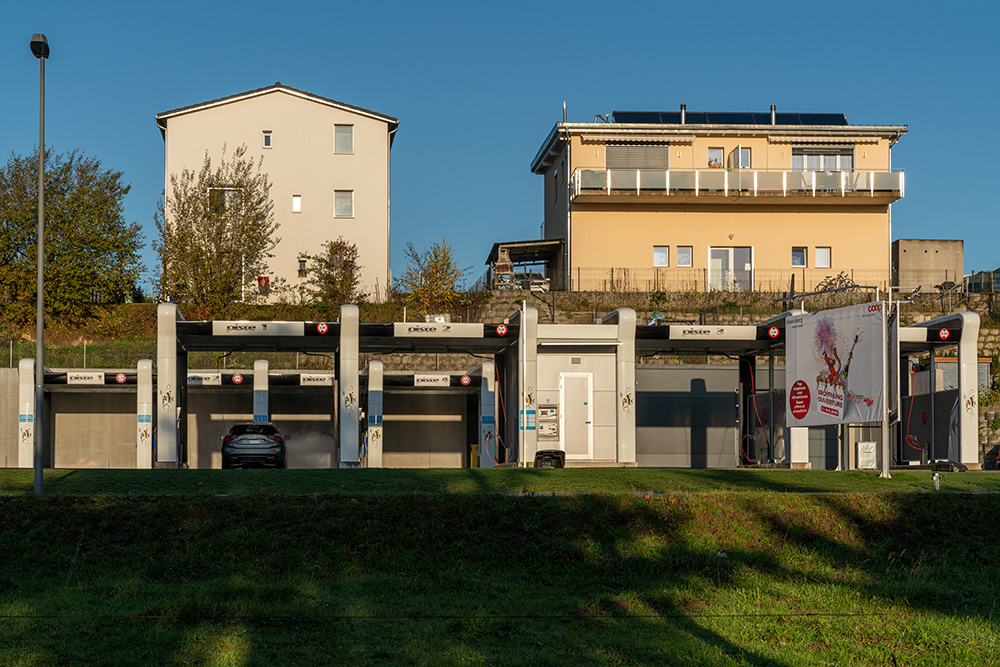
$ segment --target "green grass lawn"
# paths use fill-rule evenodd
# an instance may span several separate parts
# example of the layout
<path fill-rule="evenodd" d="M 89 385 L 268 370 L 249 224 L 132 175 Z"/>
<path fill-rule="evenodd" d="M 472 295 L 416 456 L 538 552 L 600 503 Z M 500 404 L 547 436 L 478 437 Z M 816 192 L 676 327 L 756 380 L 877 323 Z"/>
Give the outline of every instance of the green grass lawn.
<path fill-rule="evenodd" d="M 0 479 L 0 665 L 301 665 L 328 664 L 450 665 L 1000 665 L 998 602 L 1000 494 L 933 492 L 928 472 L 902 471 L 883 481 L 873 474 L 769 471 L 558 470 L 406 471 L 46 471 L 46 495 L 33 497 L 31 471 L 3 471 Z M 985 473 L 943 474 L 943 491 L 996 491 L 1000 475 Z"/>
<path fill-rule="evenodd" d="M 933 492 L 931 471 L 892 471 L 892 479 L 880 479 L 876 471 L 795 471 L 770 469 L 708 470 L 635 468 L 565 469 L 489 469 L 380 470 L 376 469 L 336 470 L 162 470 L 150 471 L 97 469 L 87 470 L 45 470 L 44 475 L 44 495 L 160 495 L 276 493 L 281 494 L 347 493 L 365 495 L 427 493 L 576 494 L 585 493 L 618 494 L 658 494 L 680 492 L 757 492 L 761 491 L 815 493 L 866 492 L 872 493 Z M 988 471 L 957 473 L 941 472 L 941 492 L 1000 492 L 1000 473 Z M 33 470 L 0 469 L 0 495 L 33 494 Z"/>

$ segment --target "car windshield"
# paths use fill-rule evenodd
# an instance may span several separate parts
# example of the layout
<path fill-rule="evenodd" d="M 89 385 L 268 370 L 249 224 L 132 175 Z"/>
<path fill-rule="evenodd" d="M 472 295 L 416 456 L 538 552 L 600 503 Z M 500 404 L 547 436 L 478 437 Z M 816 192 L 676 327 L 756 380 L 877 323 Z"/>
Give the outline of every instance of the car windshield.
<path fill-rule="evenodd" d="M 249 434 L 253 434 L 271 436 L 276 435 L 277 431 L 273 425 L 265 424 L 243 424 L 233 426 L 229 435 L 238 436 Z"/>

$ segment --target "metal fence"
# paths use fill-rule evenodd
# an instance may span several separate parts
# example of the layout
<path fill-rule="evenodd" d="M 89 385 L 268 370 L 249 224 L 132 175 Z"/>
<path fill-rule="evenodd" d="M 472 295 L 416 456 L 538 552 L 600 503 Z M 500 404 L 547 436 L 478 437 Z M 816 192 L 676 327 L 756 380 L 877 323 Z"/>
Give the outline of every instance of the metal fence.
<path fill-rule="evenodd" d="M 666 267 L 660 268 L 625 268 L 615 267 L 589 268 L 577 267 L 571 272 L 569 291 L 645 292 L 697 292 L 720 291 L 784 293 L 799 293 L 822 290 L 830 286 L 856 285 L 867 287 L 876 287 L 884 293 L 888 284 L 888 272 L 880 270 L 848 270 L 841 273 L 830 269 L 800 268 L 786 269 L 758 269 L 742 272 L 715 272 L 707 268 Z"/>

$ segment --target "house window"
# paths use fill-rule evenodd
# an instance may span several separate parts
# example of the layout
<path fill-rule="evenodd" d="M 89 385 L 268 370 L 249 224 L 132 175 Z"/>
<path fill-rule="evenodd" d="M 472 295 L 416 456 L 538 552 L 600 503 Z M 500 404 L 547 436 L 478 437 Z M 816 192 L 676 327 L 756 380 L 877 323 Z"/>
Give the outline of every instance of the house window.
<path fill-rule="evenodd" d="M 213 187 L 207 189 L 209 204 L 209 208 L 212 214 L 223 215 L 229 212 L 235 211 L 238 205 L 240 193 L 239 188 L 225 187 Z"/>
<path fill-rule="evenodd" d="M 751 168 L 751 155 L 750 148 L 744 148 L 742 146 L 739 150 L 739 168 L 743 169 L 747 169 Z"/>
<path fill-rule="evenodd" d="M 292 213 L 301 213 L 301 195 L 292 195 Z"/>
<path fill-rule="evenodd" d="M 335 217 L 354 217 L 354 191 L 335 191 Z"/>
<path fill-rule="evenodd" d="M 853 171 L 853 148 L 846 149 L 793 147 L 792 162 L 792 169 L 798 171 Z"/>
<path fill-rule="evenodd" d="M 353 133 L 354 125 L 335 125 L 335 153 L 344 153 L 349 154 L 354 152 Z"/>
<path fill-rule="evenodd" d="M 806 247 L 792 247 L 792 267 L 806 267 Z"/>
<path fill-rule="evenodd" d="M 691 246 L 677 246 L 677 267 L 692 267 L 692 258 L 693 254 Z"/>
<path fill-rule="evenodd" d="M 669 267 L 669 246 L 653 246 L 653 267 Z"/>
<path fill-rule="evenodd" d="M 272 130 L 264 130 L 262 134 L 262 144 L 263 148 L 271 148 L 272 144 Z"/>
<path fill-rule="evenodd" d="M 306 260 L 305 259 L 298 259 L 298 277 L 302 278 L 307 276 Z"/>
<path fill-rule="evenodd" d="M 815 247 L 815 268 L 831 268 L 831 247 Z"/>
<path fill-rule="evenodd" d="M 707 166 L 710 168 L 722 168 L 723 163 L 724 152 L 722 148 L 708 148 L 708 161 Z"/>

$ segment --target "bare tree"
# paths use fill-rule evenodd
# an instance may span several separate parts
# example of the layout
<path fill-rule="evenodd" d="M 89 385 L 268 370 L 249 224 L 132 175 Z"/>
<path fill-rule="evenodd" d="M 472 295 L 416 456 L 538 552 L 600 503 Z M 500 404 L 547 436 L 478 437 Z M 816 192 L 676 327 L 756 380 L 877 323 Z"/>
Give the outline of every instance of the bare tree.
<path fill-rule="evenodd" d="M 219 164 L 214 166 L 207 152 L 198 173 L 188 169 L 170 176 L 170 190 L 159 203 L 155 220 L 160 239 L 152 243 L 162 265 L 158 286 L 161 297 L 193 305 L 202 317 L 223 313 L 232 302 L 245 298 L 252 301 L 261 299 L 255 278 L 268 273 L 268 262 L 279 239 L 274 236 L 279 224 L 274 219 L 269 180 L 242 145 L 227 157 L 225 146 Z"/>

